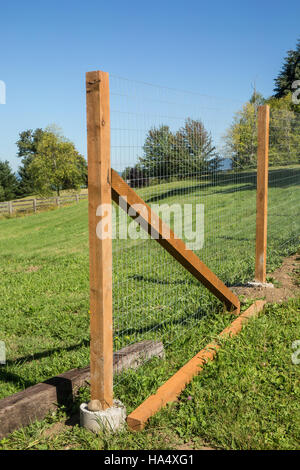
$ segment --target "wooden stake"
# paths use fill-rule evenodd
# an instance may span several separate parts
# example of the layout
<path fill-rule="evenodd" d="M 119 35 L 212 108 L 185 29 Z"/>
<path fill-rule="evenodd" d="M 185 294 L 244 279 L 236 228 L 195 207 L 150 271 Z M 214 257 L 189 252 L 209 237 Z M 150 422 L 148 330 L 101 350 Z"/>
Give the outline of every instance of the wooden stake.
<path fill-rule="evenodd" d="M 8 210 L 10 217 L 13 213 L 13 205 L 12 201 L 8 201 Z"/>
<path fill-rule="evenodd" d="M 257 163 L 257 201 L 256 224 L 256 255 L 255 280 L 262 283 L 266 283 L 266 269 L 267 247 L 267 209 L 268 187 L 268 161 L 269 139 L 269 105 L 265 105 L 258 108 L 258 140 Z"/>
<path fill-rule="evenodd" d="M 86 74 L 87 120 L 88 160 L 88 189 L 89 211 L 89 236 L 90 258 L 90 337 L 91 399 L 100 401 L 103 410 L 113 405 L 113 348 L 112 325 L 112 243 L 111 236 L 101 239 L 96 234 L 97 225 L 101 219 L 96 214 L 98 206 L 108 205 L 108 215 L 106 219 L 111 227 L 111 189 L 110 180 L 111 176 L 110 159 L 110 116 L 109 93 L 109 76 L 107 72 L 95 71 Z"/>

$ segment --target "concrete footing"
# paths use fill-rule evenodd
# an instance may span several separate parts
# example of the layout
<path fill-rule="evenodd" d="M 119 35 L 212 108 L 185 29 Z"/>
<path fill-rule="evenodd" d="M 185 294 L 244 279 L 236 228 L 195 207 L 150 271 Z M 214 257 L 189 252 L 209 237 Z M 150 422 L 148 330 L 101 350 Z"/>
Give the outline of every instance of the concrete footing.
<path fill-rule="evenodd" d="M 247 285 L 250 287 L 257 287 L 270 288 L 274 288 L 274 285 L 271 283 L 264 283 L 257 281 L 252 281 L 247 283 Z"/>
<path fill-rule="evenodd" d="M 105 410 L 99 411 L 90 411 L 88 408 L 88 404 L 84 403 L 80 405 L 80 425 L 91 431 L 95 433 L 101 432 L 105 432 L 114 433 L 122 429 L 126 422 L 126 409 L 124 405 L 118 400 L 114 400 L 113 406 Z"/>
<path fill-rule="evenodd" d="M 57 410 L 57 404 L 67 406 L 74 400 L 79 388 L 88 385 L 90 381 L 90 368 L 89 366 L 79 369 L 74 369 L 50 379 L 45 382 L 37 384 L 17 393 L 0 400 L 0 440 L 5 437 L 18 428 L 26 426 L 34 421 L 44 419 L 51 410 Z M 135 369 L 154 356 L 164 358 L 164 348 L 162 342 L 147 340 L 127 346 L 115 352 L 113 359 L 114 375 L 130 368 Z"/>

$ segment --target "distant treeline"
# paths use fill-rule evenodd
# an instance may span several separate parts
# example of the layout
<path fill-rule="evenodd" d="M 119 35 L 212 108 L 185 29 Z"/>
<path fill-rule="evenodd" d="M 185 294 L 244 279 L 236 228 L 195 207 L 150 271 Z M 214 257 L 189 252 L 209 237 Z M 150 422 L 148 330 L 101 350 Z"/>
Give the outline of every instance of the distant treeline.
<path fill-rule="evenodd" d="M 185 125 L 176 132 L 172 132 L 167 124 L 152 128 L 148 131 L 143 148 L 143 154 L 135 165 L 124 170 L 122 176 L 133 187 L 141 187 L 163 181 L 177 180 L 196 177 L 205 177 L 224 169 L 223 162 L 227 159 L 231 161 L 230 169 L 237 171 L 256 167 L 257 161 L 257 110 L 259 105 L 270 104 L 270 134 L 269 161 L 270 165 L 285 165 L 300 162 L 300 115 L 289 94 L 282 98 L 276 98 L 264 99 L 259 93 L 254 93 L 251 98 L 234 117 L 233 122 L 224 137 L 224 143 L 222 154 L 218 153 L 212 139 L 210 132 L 205 129 L 204 125 L 200 120 L 186 119 Z"/>
<path fill-rule="evenodd" d="M 169 126 L 163 125 L 157 128 L 151 128 L 147 134 L 143 148 L 143 156 L 139 158 L 139 162 L 135 166 L 126 168 L 122 175 L 124 179 L 129 180 L 131 186 L 135 187 L 139 187 L 147 185 L 151 182 L 174 179 L 182 179 L 195 176 L 200 174 L 208 174 L 219 170 L 222 165 L 222 159 L 217 152 L 212 140 L 212 136 L 205 128 L 201 121 L 187 118 L 184 126 L 176 132 L 171 132 Z"/>
<path fill-rule="evenodd" d="M 270 165 L 287 165 L 293 163 L 300 163 L 300 116 L 299 91 L 295 94 L 295 87 L 300 88 L 300 40 L 298 40 L 295 50 L 290 50 L 284 60 L 282 68 L 275 81 L 274 95 L 266 99 L 255 91 L 250 99 L 234 117 L 231 125 L 225 135 L 223 149 L 216 150 L 211 134 L 205 127 L 202 121 L 187 117 L 183 126 L 173 133 L 167 124 L 152 128 L 147 132 L 142 154 L 135 165 L 124 170 L 122 175 L 133 187 L 140 187 L 157 182 L 212 175 L 224 169 L 223 163 L 225 158 L 231 160 L 231 170 L 238 171 L 257 166 L 257 110 L 259 105 L 269 104 L 271 109 L 269 159 Z M 51 195 L 54 191 L 59 195 L 61 190 L 68 189 L 78 190 L 80 186 L 87 186 L 87 164 L 85 159 L 76 149 L 74 144 L 64 137 L 57 128 L 52 126 L 44 129 L 27 130 L 19 134 L 17 145 L 18 151 L 17 156 L 22 160 L 17 174 L 13 173 L 8 161 L 0 162 L 0 201 L 37 194 L 44 196 Z"/>
<path fill-rule="evenodd" d="M 259 105 L 270 104 L 270 138 L 269 159 L 270 165 L 287 165 L 293 163 L 300 162 L 300 105 L 293 99 L 293 91 L 300 82 L 300 40 L 298 40 L 295 50 L 290 50 L 284 60 L 282 68 L 275 80 L 274 96 L 266 99 L 260 94 L 255 91 L 250 99 L 234 117 L 231 125 L 224 136 L 224 147 L 217 152 L 210 133 L 206 130 L 202 121 L 187 118 L 183 127 L 176 132 L 172 132 L 167 124 L 149 130 L 143 148 L 143 153 L 134 166 L 125 168 L 123 176 L 133 186 L 142 186 L 162 180 L 181 179 L 195 176 L 199 177 L 218 172 L 223 168 L 222 159 L 226 158 L 231 160 L 231 169 L 239 171 L 249 168 L 255 168 L 257 163 L 257 110 Z M 297 92 L 298 102 L 300 93 Z"/>

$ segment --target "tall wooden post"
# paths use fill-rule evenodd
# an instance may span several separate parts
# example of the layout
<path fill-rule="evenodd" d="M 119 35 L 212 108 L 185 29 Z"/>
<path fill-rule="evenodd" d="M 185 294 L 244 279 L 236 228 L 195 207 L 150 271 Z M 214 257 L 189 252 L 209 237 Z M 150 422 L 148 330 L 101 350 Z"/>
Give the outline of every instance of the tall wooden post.
<path fill-rule="evenodd" d="M 99 212 L 99 207 L 109 207 L 108 212 L 111 219 L 111 178 L 110 155 L 110 115 L 109 92 L 109 76 L 107 72 L 95 71 L 86 73 L 87 125 L 88 171 L 89 230 L 90 268 L 90 360 L 91 382 L 91 399 L 100 401 L 103 410 L 113 405 L 113 349 L 112 316 L 112 243 L 111 236 L 99 238 L 96 232 L 97 225 L 100 221 Z"/>
<path fill-rule="evenodd" d="M 267 209 L 268 187 L 268 163 L 269 141 L 269 105 L 265 105 L 258 108 L 258 140 L 257 163 L 257 196 L 256 219 L 256 255 L 255 280 L 262 283 L 266 283 L 266 269 L 267 247 Z"/>

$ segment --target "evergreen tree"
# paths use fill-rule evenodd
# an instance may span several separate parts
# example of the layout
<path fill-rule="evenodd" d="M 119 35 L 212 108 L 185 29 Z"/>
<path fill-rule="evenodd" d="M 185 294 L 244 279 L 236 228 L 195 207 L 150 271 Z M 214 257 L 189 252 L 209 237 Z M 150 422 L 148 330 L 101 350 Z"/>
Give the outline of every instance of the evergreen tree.
<path fill-rule="evenodd" d="M 37 154 L 37 147 L 43 136 L 44 132 L 42 129 L 38 128 L 34 130 L 31 129 L 24 131 L 19 134 L 19 139 L 16 143 L 18 148 L 18 152 L 17 156 L 22 159 L 18 172 L 20 180 L 20 195 L 27 196 L 33 194 L 34 182 L 33 176 L 30 172 L 30 165 L 33 159 Z"/>
<path fill-rule="evenodd" d="M 212 136 L 205 128 L 203 123 L 199 120 L 195 120 L 187 118 L 184 125 L 175 134 L 171 132 L 168 126 L 162 125 L 158 128 L 153 128 L 148 132 L 143 149 L 145 155 L 140 160 L 138 166 L 134 168 L 135 173 L 140 172 L 139 179 L 152 178 L 160 177 L 164 179 L 174 178 L 181 179 L 220 169 L 221 163 L 221 159 L 217 152 L 212 140 Z M 131 176 L 133 169 L 127 169 L 126 177 L 131 170 Z"/>
<path fill-rule="evenodd" d="M 297 42 L 296 49 L 288 51 L 286 56 L 281 70 L 279 74 L 275 80 L 275 86 L 274 90 L 276 98 L 281 98 L 285 96 L 292 91 L 292 86 L 293 82 L 300 79 L 300 38 Z"/>
<path fill-rule="evenodd" d="M 216 147 L 213 145 L 212 136 L 205 128 L 203 123 L 199 120 L 194 120 L 190 118 L 187 118 L 183 127 L 176 133 L 176 137 L 178 156 L 178 164 L 179 172 L 183 177 L 188 176 L 198 175 L 203 172 L 207 172 L 219 168 L 219 158 L 216 151 Z"/>
<path fill-rule="evenodd" d="M 18 181 L 10 166 L 8 161 L 3 161 L 5 162 L 0 161 L 0 200 L 4 201 L 14 199 L 18 194 Z"/>
<path fill-rule="evenodd" d="M 145 143 L 143 147 L 144 156 L 139 159 L 140 161 L 139 166 L 146 177 L 156 177 L 167 178 L 173 175 L 175 171 L 175 140 L 174 136 L 170 130 L 169 126 L 162 125 L 158 128 L 154 127 L 150 129 L 146 137 Z"/>
<path fill-rule="evenodd" d="M 128 167 L 124 170 L 122 174 L 122 178 L 132 187 L 141 187 L 145 186 L 149 184 L 149 180 L 145 174 L 145 173 L 141 168 L 139 164 L 137 164 L 133 167 Z"/>

